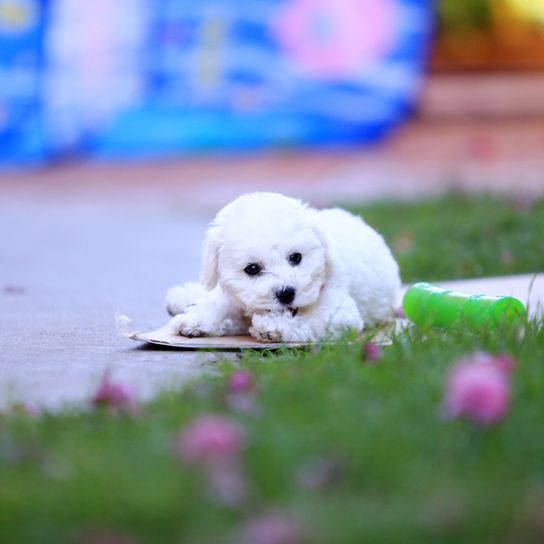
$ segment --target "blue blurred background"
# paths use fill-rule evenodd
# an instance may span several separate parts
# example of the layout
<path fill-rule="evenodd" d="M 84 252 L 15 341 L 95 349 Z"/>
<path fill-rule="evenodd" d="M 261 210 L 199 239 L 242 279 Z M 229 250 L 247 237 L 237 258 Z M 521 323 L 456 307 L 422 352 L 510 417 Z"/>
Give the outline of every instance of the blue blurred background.
<path fill-rule="evenodd" d="M 165 156 L 210 151 L 305 147 L 374 142 L 380 139 L 411 112 L 422 81 L 433 24 L 433 1 L 425 0 L 199 0 L 0 0 L 0 163 L 14 165 L 37 164 L 70 157 L 132 157 Z"/>

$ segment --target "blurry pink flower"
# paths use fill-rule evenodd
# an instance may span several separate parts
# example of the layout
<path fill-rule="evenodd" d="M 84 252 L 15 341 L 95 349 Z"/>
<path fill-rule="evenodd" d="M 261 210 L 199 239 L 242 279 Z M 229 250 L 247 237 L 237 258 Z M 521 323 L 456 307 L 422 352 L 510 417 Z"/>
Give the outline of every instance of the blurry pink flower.
<path fill-rule="evenodd" d="M 248 484 L 239 456 L 245 444 L 245 437 L 240 427 L 232 421 L 224 417 L 212 415 L 205 415 L 197 418 L 187 425 L 182 431 L 178 439 L 176 451 L 182 461 L 192 464 L 199 464 L 204 476 L 209 495 L 213 500 L 230 507 L 236 507 L 240 505 L 246 500 Z"/>
<path fill-rule="evenodd" d="M 448 374 L 444 402 L 444 410 L 447 417 L 455 418 L 460 417 L 481 424 L 491 424 L 500 421 L 508 411 L 510 400 L 510 373 L 513 367 L 513 361 L 505 356 L 495 357 L 489 354 L 481 353 L 475 353 L 459 360 L 452 368 Z"/>
<path fill-rule="evenodd" d="M 400 306 L 396 308 L 395 313 L 395 317 L 401 319 L 406 319 L 406 316 L 402 307 L 403 306 Z"/>
<path fill-rule="evenodd" d="M 254 412 L 256 409 L 255 404 L 255 400 L 257 392 L 253 376 L 248 370 L 236 370 L 229 378 L 227 383 L 228 393 L 226 401 L 232 410 L 240 412 Z"/>
<path fill-rule="evenodd" d="M 381 359 L 382 354 L 381 350 L 379 346 L 373 342 L 368 342 L 363 345 L 363 353 L 362 353 L 364 361 L 372 362 L 376 362 Z"/>
<path fill-rule="evenodd" d="M 197 418 L 187 425 L 182 431 L 177 442 L 177 453 L 182 460 L 189 463 L 220 464 L 234 459 L 243 450 L 245 443 L 244 434 L 240 427 L 231 420 L 224 417 L 212 415 L 205 415 Z"/>
<path fill-rule="evenodd" d="M 228 386 L 229 392 L 234 393 L 245 393 L 250 391 L 253 389 L 254 383 L 253 376 L 249 371 L 245 370 L 237 370 L 231 374 L 228 380 Z"/>
<path fill-rule="evenodd" d="M 108 371 L 106 371 L 103 376 L 98 388 L 92 398 L 92 403 L 94 407 L 105 407 L 116 412 L 132 412 L 135 408 L 135 393 L 129 385 L 111 382 Z"/>
<path fill-rule="evenodd" d="M 489 364 L 493 365 L 508 375 L 511 374 L 515 367 L 515 362 L 513 358 L 506 354 L 498 354 L 496 355 L 481 351 L 477 351 L 459 360 L 457 364 L 466 363 L 473 363 Z"/>
<path fill-rule="evenodd" d="M 298 522 L 288 515 L 278 511 L 269 511 L 248 521 L 242 529 L 239 541 L 243 544 L 299 544 L 306 541 L 305 534 L 301 526 Z"/>
<path fill-rule="evenodd" d="M 356 76 L 369 64 L 374 62 L 390 49 L 393 43 L 396 20 L 396 6 L 394 0 L 290 0 L 280 9 L 272 29 L 276 39 L 292 60 L 302 71 L 313 77 L 327 79 L 343 79 Z"/>

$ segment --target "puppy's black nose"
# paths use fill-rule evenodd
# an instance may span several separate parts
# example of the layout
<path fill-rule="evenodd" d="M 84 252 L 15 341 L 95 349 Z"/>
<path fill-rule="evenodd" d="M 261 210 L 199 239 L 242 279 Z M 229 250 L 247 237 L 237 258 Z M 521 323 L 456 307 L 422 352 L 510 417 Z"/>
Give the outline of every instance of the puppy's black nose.
<path fill-rule="evenodd" d="M 277 290 L 275 295 L 279 302 L 285 305 L 292 303 L 295 297 L 295 288 L 288 286 Z"/>

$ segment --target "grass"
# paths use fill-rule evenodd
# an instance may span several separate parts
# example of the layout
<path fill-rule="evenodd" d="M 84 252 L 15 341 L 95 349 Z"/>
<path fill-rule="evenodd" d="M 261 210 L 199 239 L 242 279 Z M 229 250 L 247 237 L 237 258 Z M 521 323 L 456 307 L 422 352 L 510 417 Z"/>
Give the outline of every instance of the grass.
<path fill-rule="evenodd" d="M 469 196 L 462 194 L 451 194 L 438 200 L 431 200 L 407 205 L 403 203 L 384 203 L 352 209 L 364 216 L 365 220 L 383 234 L 397 257 L 404 282 L 431 281 L 462 278 L 537 272 L 544 269 L 544 200 L 511 200 L 488 196 Z"/>
<path fill-rule="evenodd" d="M 415 331 L 398 338 L 375 365 L 361 359 L 361 344 L 347 339 L 319 350 L 288 351 L 272 354 L 246 353 L 239 364 L 253 374 L 257 389 L 253 402 L 244 408 L 233 403 L 226 384 L 234 363 L 219 363 L 217 374 L 180 391 L 161 395 L 134 416 L 112 416 L 107 410 L 73 411 L 36 417 L 13 411 L 0 416 L 0 542 L 138 542 L 241 543 L 244 523 L 271 509 L 287 513 L 301 525 L 309 543 L 411 542 L 543 542 L 544 534 L 544 331 L 541 323 L 527 324 L 523 337 L 511 329 L 474 335 L 464 331 Z M 361 210 L 369 221 L 381 229 L 396 248 L 406 280 L 542 270 L 543 202 L 519 211 L 510 201 L 455 196 L 419 204 L 379 204 Z M 511 409 L 502 423 L 481 429 L 466 421 L 446 421 L 439 415 L 445 375 L 453 360 L 476 349 L 510 354 L 516 358 Z M 206 413 L 221 414 L 238 422 L 248 437 L 240 462 L 250 484 L 249 499 L 239 506 L 226 505 L 209 494 L 201 471 L 180 461 L 173 451 L 179 431 L 197 415 Z M 504 250 L 514 257 L 506 263 L 499 257 Z M 294 539 L 263 542 L 293 544 Z"/>

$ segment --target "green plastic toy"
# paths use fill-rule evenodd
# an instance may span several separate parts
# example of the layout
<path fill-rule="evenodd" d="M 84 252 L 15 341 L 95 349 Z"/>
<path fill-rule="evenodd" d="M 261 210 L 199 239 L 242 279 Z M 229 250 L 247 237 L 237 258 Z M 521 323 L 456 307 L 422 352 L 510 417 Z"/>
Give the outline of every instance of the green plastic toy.
<path fill-rule="evenodd" d="M 501 325 L 519 325 L 526 314 L 525 306 L 517 298 L 505 296 L 498 297 L 483 295 L 473 295 L 440 288 L 428 283 L 416 283 L 408 289 L 403 300 L 403 309 L 407 318 L 418 326 L 448 328 L 458 325 L 464 325 L 473 330 L 480 330 L 486 328 L 495 328 Z"/>

